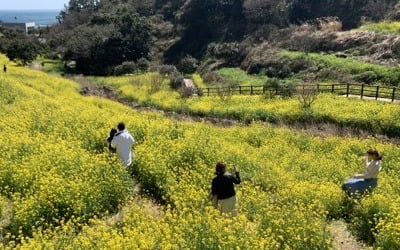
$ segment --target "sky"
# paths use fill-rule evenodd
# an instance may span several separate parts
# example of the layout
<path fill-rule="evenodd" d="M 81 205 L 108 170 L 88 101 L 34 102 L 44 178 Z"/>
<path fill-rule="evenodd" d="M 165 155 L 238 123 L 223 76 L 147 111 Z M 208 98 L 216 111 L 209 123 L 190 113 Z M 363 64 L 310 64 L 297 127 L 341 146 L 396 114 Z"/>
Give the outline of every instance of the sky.
<path fill-rule="evenodd" d="M 63 9 L 64 5 L 65 4 L 69 2 L 69 0 L 0 0 L 0 10 L 32 10 L 36 9 L 43 10 L 47 9 L 52 10 L 59 10 Z"/>

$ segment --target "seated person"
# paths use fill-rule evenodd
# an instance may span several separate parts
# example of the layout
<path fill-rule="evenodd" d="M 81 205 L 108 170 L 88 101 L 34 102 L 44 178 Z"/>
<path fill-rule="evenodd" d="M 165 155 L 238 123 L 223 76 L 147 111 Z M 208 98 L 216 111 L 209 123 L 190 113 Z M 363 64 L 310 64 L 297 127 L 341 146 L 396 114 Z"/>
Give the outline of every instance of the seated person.
<path fill-rule="evenodd" d="M 367 191 L 372 191 L 377 185 L 377 181 L 378 175 L 381 169 L 381 164 L 382 156 L 378 151 L 370 149 L 367 152 L 365 156 L 365 172 L 362 174 L 356 174 L 342 185 L 342 188 L 348 195 L 352 196 L 363 195 Z"/>

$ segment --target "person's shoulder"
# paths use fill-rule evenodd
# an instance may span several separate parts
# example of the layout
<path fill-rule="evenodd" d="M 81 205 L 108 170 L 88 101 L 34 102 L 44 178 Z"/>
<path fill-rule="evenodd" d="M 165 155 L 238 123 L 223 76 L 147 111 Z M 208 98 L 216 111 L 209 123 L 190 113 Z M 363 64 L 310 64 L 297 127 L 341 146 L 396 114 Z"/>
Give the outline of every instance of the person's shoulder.
<path fill-rule="evenodd" d="M 224 175 L 224 177 L 229 178 L 233 177 L 234 176 L 230 173 L 226 172 Z"/>

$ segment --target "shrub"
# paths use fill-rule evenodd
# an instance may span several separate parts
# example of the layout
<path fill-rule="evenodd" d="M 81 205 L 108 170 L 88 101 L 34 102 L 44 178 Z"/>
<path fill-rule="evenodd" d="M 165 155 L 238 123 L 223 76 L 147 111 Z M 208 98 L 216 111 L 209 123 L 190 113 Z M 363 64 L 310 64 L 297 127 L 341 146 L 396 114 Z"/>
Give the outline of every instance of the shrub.
<path fill-rule="evenodd" d="M 222 102 L 229 102 L 227 101 L 231 100 L 233 92 L 232 94 L 232 92 L 231 87 L 224 87 L 223 85 L 219 85 L 217 88 L 217 95 Z"/>
<path fill-rule="evenodd" d="M 291 75 L 307 69 L 314 64 L 305 56 L 302 57 L 290 58 L 274 50 L 267 47 L 260 47 L 253 50 L 244 61 L 241 66 L 242 68 L 246 69 L 249 74 L 258 74 L 261 72 L 263 72 L 269 77 L 285 78 L 291 76 Z"/>
<path fill-rule="evenodd" d="M 150 65 L 149 61 L 145 58 L 141 57 L 143 58 L 141 58 L 136 62 L 137 66 L 137 69 L 141 71 L 147 71 L 150 66 Z"/>
<path fill-rule="evenodd" d="M 193 94 L 197 94 L 198 93 L 197 88 L 191 88 L 185 87 L 181 87 L 179 90 L 179 92 L 182 98 L 188 98 L 192 96 Z"/>
<path fill-rule="evenodd" d="M 363 83 L 370 84 L 377 81 L 378 79 L 378 77 L 376 73 L 372 71 L 365 71 L 365 72 L 358 74 L 353 77 L 355 81 L 361 82 Z"/>
<path fill-rule="evenodd" d="M 158 73 L 155 73 L 151 75 L 150 79 L 150 83 L 149 94 L 153 94 L 158 92 L 162 90 L 163 83 L 165 79 L 162 75 Z"/>
<path fill-rule="evenodd" d="M 114 67 L 113 72 L 114 75 L 118 75 L 129 74 L 134 73 L 136 69 L 136 65 L 135 62 L 131 61 L 126 61 L 128 62 L 124 62 L 120 65 Z"/>
<path fill-rule="evenodd" d="M 318 90 L 316 85 L 314 84 L 305 84 L 307 85 L 302 85 L 299 89 L 298 87 L 296 92 L 302 108 L 308 110 L 311 108 L 312 104 L 316 101 L 318 94 Z"/>
<path fill-rule="evenodd" d="M 208 71 L 203 74 L 202 77 L 204 81 L 204 82 L 209 83 L 224 83 L 225 81 L 225 80 L 218 72 L 212 71 Z"/>
<path fill-rule="evenodd" d="M 283 81 L 279 79 L 275 78 L 270 78 L 264 86 L 266 89 L 265 93 L 263 97 L 266 98 L 272 98 L 278 95 L 282 96 L 283 97 L 291 97 L 295 92 L 297 83 L 289 81 Z"/>
<path fill-rule="evenodd" d="M 177 90 L 181 88 L 184 78 L 181 72 L 175 72 L 169 76 L 170 82 L 170 87 L 173 89 Z"/>
<path fill-rule="evenodd" d="M 239 43 L 235 42 L 231 42 L 233 43 L 212 43 L 208 46 L 207 51 L 208 55 L 220 59 L 224 59 L 228 61 L 230 61 L 238 57 L 240 50 Z"/>
<path fill-rule="evenodd" d="M 162 65 L 157 68 L 157 69 L 160 74 L 166 76 L 170 76 L 177 73 L 178 72 L 177 68 L 173 65 Z"/>
<path fill-rule="evenodd" d="M 179 71 L 183 72 L 185 74 L 191 74 L 195 72 L 199 65 L 198 66 L 198 61 L 197 59 L 189 55 L 183 58 L 182 58 L 177 67 Z"/>
<path fill-rule="evenodd" d="M 319 93 L 318 90 L 317 86 L 315 83 L 315 75 L 311 74 L 308 74 L 303 77 L 304 84 L 296 88 L 296 93 L 300 102 L 302 108 L 308 110 L 310 109 L 312 105 L 316 100 Z"/>

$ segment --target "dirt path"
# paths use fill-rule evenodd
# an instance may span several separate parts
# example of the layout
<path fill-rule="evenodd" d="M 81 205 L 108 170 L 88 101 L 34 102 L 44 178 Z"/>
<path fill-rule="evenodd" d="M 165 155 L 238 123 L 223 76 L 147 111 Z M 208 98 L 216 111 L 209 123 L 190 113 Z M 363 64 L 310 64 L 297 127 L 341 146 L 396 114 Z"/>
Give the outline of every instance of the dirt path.
<path fill-rule="evenodd" d="M 143 208 L 146 213 L 154 217 L 158 218 L 164 215 L 164 207 L 151 197 L 143 192 L 142 191 L 140 184 L 136 183 L 133 188 L 132 191 L 130 203 L 129 203 L 121 208 L 118 212 L 112 215 L 105 219 L 106 225 L 113 226 L 123 222 L 124 218 L 129 211 L 131 202 Z"/>
<path fill-rule="evenodd" d="M 126 105 L 139 111 L 147 111 L 156 112 L 172 119 L 181 121 L 198 122 L 204 122 L 218 126 L 227 127 L 238 125 L 244 125 L 243 123 L 236 120 L 218 118 L 207 116 L 203 117 L 184 113 L 172 112 L 166 111 L 151 107 L 144 107 L 135 102 L 126 100 L 122 98 L 117 91 L 110 87 L 106 86 L 100 86 L 87 80 L 83 77 L 78 76 L 71 77 L 69 78 L 81 85 L 81 94 L 87 96 L 97 96 L 113 100 Z M 348 127 L 341 127 L 332 123 L 311 123 L 303 124 L 305 123 L 290 124 L 278 123 L 274 124 L 265 122 L 264 124 L 267 126 L 292 129 L 315 136 L 322 137 L 322 138 L 330 136 L 349 137 L 353 137 L 362 139 L 375 138 L 381 141 L 400 145 L 400 138 L 390 138 L 384 135 L 378 134 L 372 134 L 369 132 Z"/>
<path fill-rule="evenodd" d="M 345 222 L 335 220 L 330 223 L 328 227 L 328 230 L 332 237 L 333 241 L 333 249 L 338 250 L 359 250 L 368 249 L 368 247 L 367 247 L 360 242 L 355 239 L 348 230 Z"/>
<path fill-rule="evenodd" d="M 6 243 L 5 234 L 6 233 L 4 229 L 5 228 L 10 224 L 13 216 L 13 206 L 11 201 L 9 199 L 3 206 L 2 208 L 2 212 L 0 220 L 0 242 L 4 244 Z"/>
<path fill-rule="evenodd" d="M 363 99 L 364 100 L 379 101 L 383 102 L 396 103 L 400 103 L 400 100 L 395 100 L 392 102 L 392 99 L 388 98 L 383 98 L 379 97 L 377 100 L 375 97 L 371 97 L 363 96 L 362 100 Z M 360 96 L 356 95 L 350 95 L 347 97 L 351 98 L 360 99 L 362 98 Z M 344 96 L 346 96 L 345 94 Z"/>

